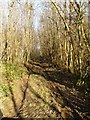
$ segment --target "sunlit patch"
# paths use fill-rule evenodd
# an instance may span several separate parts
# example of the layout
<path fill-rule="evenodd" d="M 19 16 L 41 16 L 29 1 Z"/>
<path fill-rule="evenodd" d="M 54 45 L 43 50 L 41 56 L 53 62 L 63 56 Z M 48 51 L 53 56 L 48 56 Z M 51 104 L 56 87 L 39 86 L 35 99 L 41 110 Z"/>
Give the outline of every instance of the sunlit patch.
<path fill-rule="evenodd" d="M 38 45 L 36 47 L 39 51 L 41 47 L 40 48 L 40 44 L 36 44 Z"/>

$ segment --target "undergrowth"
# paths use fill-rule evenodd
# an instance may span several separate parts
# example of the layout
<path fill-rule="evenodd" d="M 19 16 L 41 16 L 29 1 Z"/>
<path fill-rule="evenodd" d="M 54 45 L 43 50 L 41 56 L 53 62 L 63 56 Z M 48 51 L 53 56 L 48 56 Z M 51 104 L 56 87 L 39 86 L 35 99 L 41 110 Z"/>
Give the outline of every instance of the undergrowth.
<path fill-rule="evenodd" d="M 17 79 L 21 78 L 23 74 L 25 74 L 26 71 L 24 67 L 21 67 L 17 65 L 11 64 L 7 63 L 9 64 L 3 64 L 2 67 L 2 77 L 10 79 Z"/>
<path fill-rule="evenodd" d="M 4 97 L 4 95 L 8 95 L 9 93 L 9 84 L 12 89 L 15 85 L 13 82 L 13 80 L 21 80 L 23 75 L 27 72 L 26 71 L 24 67 L 21 67 L 17 65 L 8 63 L 9 64 L 2 64 L 2 68 L 1 72 L 2 76 L 2 81 L 0 85 L 0 92 Z M 7 82 L 4 82 L 4 78 L 6 81 Z"/>

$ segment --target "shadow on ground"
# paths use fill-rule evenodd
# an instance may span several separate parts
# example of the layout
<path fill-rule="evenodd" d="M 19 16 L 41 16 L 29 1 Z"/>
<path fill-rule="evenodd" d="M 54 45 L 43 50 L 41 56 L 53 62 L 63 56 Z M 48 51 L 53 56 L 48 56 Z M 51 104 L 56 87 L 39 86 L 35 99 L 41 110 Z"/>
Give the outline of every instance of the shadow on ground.
<path fill-rule="evenodd" d="M 16 84 L 14 90 L 11 86 L 10 80 L 8 80 L 8 85 L 10 94 L 7 96 L 5 96 L 10 98 L 10 99 L 8 104 L 12 104 L 14 112 L 14 115 L 13 113 L 12 118 L 8 118 L 9 117 L 8 115 L 7 118 L 2 118 L 4 119 L 1 120 L 8 119 L 17 119 L 13 117 L 19 117 L 18 119 L 21 119 L 30 117 L 30 119 L 33 118 L 58 118 L 62 120 L 65 119 L 70 120 L 75 119 L 75 120 L 79 119 L 81 120 L 86 119 L 86 120 L 90 119 L 90 112 L 89 107 L 90 105 L 89 100 L 90 102 L 90 97 L 89 93 L 88 95 L 83 94 L 75 89 L 76 80 L 74 77 L 74 75 L 59 71 L 45 71 L 45 75 L 44 73 L 40 74 L 36 72 L 28 73 L 30 74 L 21 78 L 23 79 L 15 81 L 12 82 Z M 11 108 L 7 108 L 9 112 L 9 109 L 13 109 Z M 10 102 L 11 101 L 13 102 Z"/>

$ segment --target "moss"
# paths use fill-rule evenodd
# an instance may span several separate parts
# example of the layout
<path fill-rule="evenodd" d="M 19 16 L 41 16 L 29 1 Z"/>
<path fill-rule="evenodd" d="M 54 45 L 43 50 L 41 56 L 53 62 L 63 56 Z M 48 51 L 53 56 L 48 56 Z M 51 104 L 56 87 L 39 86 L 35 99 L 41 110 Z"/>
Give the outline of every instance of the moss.
<path fill-rule="evenodd" d="M 2 93 L 2 96 L 6 96 L 10 94 L 9 87 L 9 85 L 7 84 L 2 84 L 4 85 L 0 85 L 0 93 Z M 16 86 L 12 83 L 10 85 L 10 87 L 14 88 L 12 87 Z"/>
<path fill-rule="evenodd" d="M 22 74 L 25 74 L 26 71 L 25 68 L 20 67 L 17 65 L 11 64 L 7 63 L 9 64 L 3 64 L 2 67 L 2 77 L 10 79 L 17 79 L 22 77 Z"/>

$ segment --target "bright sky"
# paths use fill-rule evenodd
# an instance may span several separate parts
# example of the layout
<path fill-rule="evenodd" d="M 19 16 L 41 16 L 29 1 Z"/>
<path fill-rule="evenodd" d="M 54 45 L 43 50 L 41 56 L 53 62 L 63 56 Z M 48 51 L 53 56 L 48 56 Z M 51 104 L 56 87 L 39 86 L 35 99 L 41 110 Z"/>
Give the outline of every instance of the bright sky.
<path fill-rule="evenodd" d="M 41 6 L 41 2 L 46 1 L 44 0 L 29 0 L 28 1 L 33 2 L 34 2 L 35 11 L 34 24 L 35 28 L 37 29 L 39 25 L 39 18 L 41 17 L 39 17 L 42 11 L 41 8 L 42 4 Z M 1 28 L 2 20 L 4 18 L 2 18 L 5 13 L 6 17 L 8 13 L 8 1 L 10 0 L 0 0 L 0 26 Z M 21 0 L 23 2 L 24 2 L 28 0 Z M 37 14 L 36 15 L 36 13 L 37 13 Z"/>
<path fill-rule="evenodd" d="M 23 2 L 27 1 L 34 2 L 35 11 L 34 24 L 35 28 L 38 29 L 39 25 L 40 14 L 42 13 L 42 8 L 43 10 L 42 5 L 43 5 L 42 2 L 47 2 L 51 0 L 21 0 Z M 0 0 L 0 25 L 1 27 L 1 23 L 3 14 L 7 15 L 8 13 L 8 1 L 10 0 Z M 63 2 L 66 0 L 54 0 L 59 2 Z M 88 2 L 88 0 L 78 0 L 76 1 L 81 1 Z M 18 1 L 19 1 L 19 0 L 18 0 Z"/>

